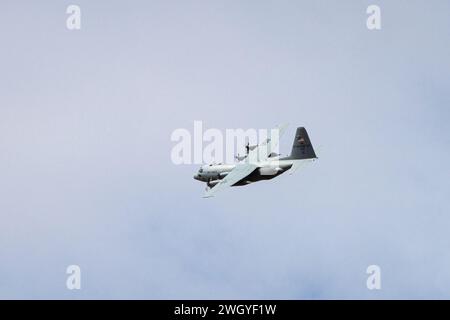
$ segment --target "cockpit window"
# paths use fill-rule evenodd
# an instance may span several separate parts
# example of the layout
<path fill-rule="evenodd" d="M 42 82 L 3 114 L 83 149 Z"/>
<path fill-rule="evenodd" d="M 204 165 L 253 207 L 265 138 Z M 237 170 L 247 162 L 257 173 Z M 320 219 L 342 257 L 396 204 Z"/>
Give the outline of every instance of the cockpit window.
<path fill-rule="evenodd" d="M 203 168 L 200 168 L 199 171 L 199 173 L 202 173 L 203 172 Z"/>

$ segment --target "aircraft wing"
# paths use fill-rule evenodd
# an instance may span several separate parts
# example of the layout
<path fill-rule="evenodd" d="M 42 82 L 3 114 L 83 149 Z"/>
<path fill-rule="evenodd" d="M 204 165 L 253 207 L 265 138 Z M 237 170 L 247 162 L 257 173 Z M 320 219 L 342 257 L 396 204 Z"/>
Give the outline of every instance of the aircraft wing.
<path fill-rule="evenodd" d="M 263 142 L 258 145 L 255 149 L 249 152 L 248 159 L 251 161 L 263 161 L 267 160 L 268 157 L 278 145 L 279 141 L 285 132 L 288 126 L 288 124 L 283 124 L 278 126 L 274 129 L 278 129 L 278 137 L 274 136 L 269 138 Z"/>
<path fill-rule="evenodd" d="M 216 185 L 212 188 L 207 191 L 204 195 L 205 198 L 214 196 L 215 193 L 233 185 L 239 181 L 246 177 L 254 171 L 258 166 L 254 164 L 246 163 L 241 164 L 237 164 L 235 168 L 224 178 Z"/>

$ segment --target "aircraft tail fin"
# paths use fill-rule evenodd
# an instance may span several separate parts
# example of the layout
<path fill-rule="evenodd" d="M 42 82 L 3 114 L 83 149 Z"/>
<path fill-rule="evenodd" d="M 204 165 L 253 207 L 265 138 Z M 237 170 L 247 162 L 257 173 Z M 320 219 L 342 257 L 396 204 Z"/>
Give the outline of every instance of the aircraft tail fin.
<path fill-rule="evenodd" d="M 317 158 L 307 132 L 304 127 L 297 128 L 290 156 L 286 159 L 295 160 L 312 159 Z"/>

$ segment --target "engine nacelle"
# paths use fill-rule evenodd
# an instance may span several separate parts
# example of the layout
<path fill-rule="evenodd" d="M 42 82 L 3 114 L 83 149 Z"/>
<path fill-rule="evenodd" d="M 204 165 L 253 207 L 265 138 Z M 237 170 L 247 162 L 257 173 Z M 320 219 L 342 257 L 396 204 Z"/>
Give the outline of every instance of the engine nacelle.
<path fill-rule="evenodd" d="M 212 180 L 208 182 L 207 181 L 207 186 L 211 188 L 218 184 L 221 180 L 219 179 L 217 180 Z"/>
<path fill-rule="evenodd" d="M 281 168 L 277 167 L 263 167 L 259 168 L 259 173 L 262 175 L 274 175 L 278 174 L 278 172 L 282 170 Z"/>

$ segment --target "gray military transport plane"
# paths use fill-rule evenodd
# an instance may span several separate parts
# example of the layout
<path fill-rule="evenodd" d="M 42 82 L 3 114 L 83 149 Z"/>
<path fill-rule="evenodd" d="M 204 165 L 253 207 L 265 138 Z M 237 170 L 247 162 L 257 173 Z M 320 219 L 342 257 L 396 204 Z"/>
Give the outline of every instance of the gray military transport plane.
<path fill-rule="evenodd" d="M 273 151 L 279 141 L 273 141 L 269 138 L 259 145 L 251 146 L 247 143 L 246 150 L 247 154 L 242 157 L 235 157 L 240 162 L 235 164 L 217 164 L 203 165 L 194 177 L 194 179 L 207 183 L 207 188 L 204 197 L 212 197 L 219 191 L 231 186 L 241 186 L 263 180 L 269 180 L 276 177 L 289 170 L 293 173 L 301 166 L 306 163 L 313 161 L 317 158 L 314 150 L 306 130 L 304 127 L 298 127 L 296 131 L 291 153 L 288 157 L 281 157 Z M 283 135 L 288 125 L 278 126 L 279 138 Z"/>

